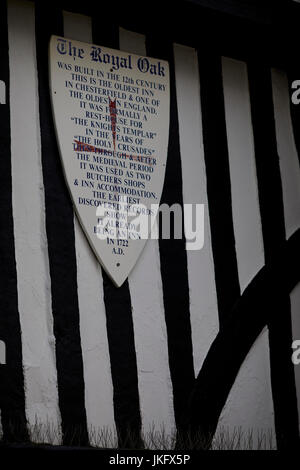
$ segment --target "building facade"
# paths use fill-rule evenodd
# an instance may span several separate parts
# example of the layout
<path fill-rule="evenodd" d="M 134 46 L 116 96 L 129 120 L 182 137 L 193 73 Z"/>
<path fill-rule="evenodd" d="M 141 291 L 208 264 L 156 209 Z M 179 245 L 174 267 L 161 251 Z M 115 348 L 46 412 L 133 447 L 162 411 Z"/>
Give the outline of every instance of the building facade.
<path fill-rule="evenodd" d="M 292 342 L 300 338 L 300 277 L 299 273 L 300 221 L 299 114 L 291 99 L 291 82 L 299 78 L 291 65 L 291 51 L 285 52 L 271 34 L 277 23 L 267 8 L 257 7 L 256 13 L 244 2 L 222 2 L 214 9 L 202 2 L 176 2 L 173 25 L 155 2 L 144 10 L 134 2 L 109 8 L 100 2 L 58 2 L 46 6 L 44 2 L 21 0 L 0 1 L 0 124 L 0 263 L 0 338 L 5 358 L 1 367 L 0 399 L 2 432 L 5 439 L 37 439 L 37 426 L 52 427 L 54 440 L 45 434 L 43 440 L 93 445 L 100 430 L 117 428 L 120 442 L 129 434 L 139 443 L 142 433 L 163 429 L 168 434 L 187 428 L 199 429 L 208 437 L 239 428 L 245 433 L 272 435 L 273 446 L 283 447 L 299 440 L 300 366 L 292 364 Z M 171 82 L 170 129 L 166 174 L 161 203 L 205 204 L 205 242 L 201 251 L 186 251 L 185 240 L 149 240 L 127 281 L 116 289 L 98 263 L 75 216 L 63 176 L 55 135 L 49 94 L 48 47 L 51 34 L 170 61 Z"/>

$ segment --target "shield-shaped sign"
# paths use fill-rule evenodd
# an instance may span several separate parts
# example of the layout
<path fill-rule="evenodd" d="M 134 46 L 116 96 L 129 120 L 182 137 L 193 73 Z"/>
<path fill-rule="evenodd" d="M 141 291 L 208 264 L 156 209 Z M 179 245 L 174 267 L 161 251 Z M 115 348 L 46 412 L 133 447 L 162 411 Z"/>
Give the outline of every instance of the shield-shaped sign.
<path fill-rule="evenodd" d="M 169 68 L 167 62 L 52 35 L 50 43 L 50 84 L 54 121 L 64 173 L 76 213 L 90 244 L 102 266 L 117 286 L 121 286 L 135 264 L 150 234 L 158 208 L 163 185 L 166 164 L 169 128 Z"/>

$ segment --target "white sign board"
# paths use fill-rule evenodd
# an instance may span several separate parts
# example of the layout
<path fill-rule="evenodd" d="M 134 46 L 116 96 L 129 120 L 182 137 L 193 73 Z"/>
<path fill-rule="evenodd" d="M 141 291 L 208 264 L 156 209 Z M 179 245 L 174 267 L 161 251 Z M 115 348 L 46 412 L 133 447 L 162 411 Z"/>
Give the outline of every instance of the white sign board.
<path fill-rule="evenodd" d="M 159 204 L 164 180 L 169 132 L 169 67 L 167 62 L 64 38 L 52 35 L 50 43 L 50 85 L 55 128 L 66 181 L 71 195 L 77 216 L 96 255 L 105 270 L 118 287 L 122 284 L 135 264 L 148 238 L 141 235 L 139 219 L 142 210 L 153 223 L 155 212 L 154 206 Z"/>

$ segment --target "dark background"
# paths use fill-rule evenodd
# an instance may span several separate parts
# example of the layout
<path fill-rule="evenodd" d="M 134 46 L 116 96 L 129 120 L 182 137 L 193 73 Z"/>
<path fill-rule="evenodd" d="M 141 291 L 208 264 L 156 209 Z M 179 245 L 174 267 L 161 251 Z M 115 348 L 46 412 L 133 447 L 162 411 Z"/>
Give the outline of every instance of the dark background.
<path fill-rule="evenodd" d="M 122 1 L 118 0 L 103 1 L 99 0 L 53 0 L 51 4 L 51 8 L 56 6 L 71 11 L 99 17 L 99 28 L 105 23 L 107 28 L 110 23 L 119 25 L 131 30 L 145 34 L 156 34 L 190 46 L 217 49 L 221 54 L 245 60 L 252 57 L 259 58 L 273 66 L 280 66 L 285 67 L 297 59 L 298 37 L 297 33 L 300 21 L 300 3 L 288 0 L 177 0 L 170 2 L 162 0 L 141 1 L 131 0 Z M 35 1 L 39 4 L 41 0 Z"/>

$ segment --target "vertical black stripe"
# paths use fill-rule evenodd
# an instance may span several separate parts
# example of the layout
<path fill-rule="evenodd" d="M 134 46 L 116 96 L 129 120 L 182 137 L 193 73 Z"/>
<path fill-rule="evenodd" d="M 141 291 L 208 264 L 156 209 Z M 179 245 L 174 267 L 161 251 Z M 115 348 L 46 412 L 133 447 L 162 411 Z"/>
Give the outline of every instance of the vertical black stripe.
<path fill-rule="evenodd" d="M 254 138 L 256 163 L 263 238 L 266 263 L 274 263 L 278 254 L 285 242 L 284 212 L 279 160 L 277 151 L 272 92 L 271 72 L 269 68 L 251 63 L 248 68 L 253 130 Z M 294 372 L 291 356 L 292 332 L 291 323 L 290 299 L 287 292 L 283 291 L 275 291 L 274 295 L 277 301 L 277 310 L 281 312 L 281 316 L 274 313 L 275 318 L 269 325 L 269 335 L 272 389 L 275 415 L 275 421 L 277 444 L 279 449 L 297 442 L 298 434 L 297 403 Z"/>
<path fill-rule="evenodd" d="M 127 281 L 119 288 L 115 287 L 103 269 L 102 272 L 103 276 L 104 298 L 106 311 L 108 340 L 110 357 L 113 388 L 113 392 L 114 414 L 118 437 L 120 447 L 139 447 L 143 446 L 140 435 L 141 427 L 140 406 L 139 399 L 137 369 L 133 324 L 129 286 Z"/>
<path fill-rule="evenodd" d="M 103 278 L 104 298 L 107 321 L 107 330 L 114 395 L 113 399 L 114 407 L 114 414 L 120 447 L 139 447 L 143 446 L 140 434 L 141 430 L 141 422 L 136 355 L 135 348 L 131 301 L 129 288 L 127 279 L 121 287 L 116 288 L 102 269 Z M 109 26 L 105 31 L 102 26 L 99 28 L 98 18 L 92 18 L 93 42 L 100 45 L 117 49 L 119 48 L 119 28 L 114 24 L 107 22 Z"/>
<path fill-rule="evenodd" d="M 79 325 L 79 312 L 77 286 L 77 273 L 72 205 L 70 199 L 63 176 L 54 130 L 50 101 L 48 75 L 48 47 L 51 34 L 62 35 L 63 30 L 62 13 L 53 7 L 47 9 L 40 1 L 36 6 L 36 32 L 37 62 L 39 85 L 39 104 L 41 135 L 43 177 L 45 190 L 46 224 L 51 282 L 52 306 L 56 344 L 56 359 L 59 401 L 62 422 L 63 440 L 65 444 L 88 444 L 88 439 L 84 394 L 83 366 Z"/>
<path fill-rule="evenodd" d="M 114 21 L 110 21 L 111 16 L 107 18 L 107 21 L 101 22 L 101 26 L 99 26 L 99 16 L 92 16 L 92 34 L 94 43 L 106 47 L 115 49 L 119 49 L 119 27 Z M 108 15 L 110 14 L 107 12 L 105 13 Z"/>
<path fill-rule="evenodd" d="M 15 255 L 14 234 L 12 204 L 11 159 L 10 113 L 9 104 L 9 71 L 7 15 L 6 0 L 0 0 L 0 79 L 6 84 L 6 104 L 0 104 L 0 339 L 6 343 L 6 365 L 0 365 L 0 403 L 4 440 L 28 440 L 26 424 L 25 407 L 24 384 L 22 364 L 22 349 L 20 323 L 18 308 L 17 279 Z"/>
<path fill-rule="evenodd" d="M 170 373 L 173 387 L 174 409 L 176 423 L 178 428 L 182 426 L 188 398 L 195 381 L 189 305 L 189 293 L 185 239 L 184 234 L 182 239 L 175 239 L 165 240 L 160 237 L 159 246 L 164 305 L 168 342 Z M 171 42 L 167 43 L 160 38 L 147 37 L 146 43 L 147 55 L 160 58 L 169 61 L 170 69 L 170 126 L 167 162 L 164 186 L 161 199 L 161 204 L 167 204 L 171 206 L 175 203 L 180 204 L 183 208 L 181 158 L 180 151 L 178 117 L 175 78 L 173 46 Z"/>
<path fill-rule="evenodd" d="M 232 212 L 231 189 L 226 128 L 225 112 L 222 79 L 222 67 L 221 58 L 213 53 L 206 55 L 200 50 L 198 54 L 203 128 L 203 136 L 207 183 L 207 190 L 214 264 L 220 326 L 221 328 L 226 316 L 240 296 L 240 289 L 236 256 Z"/>

